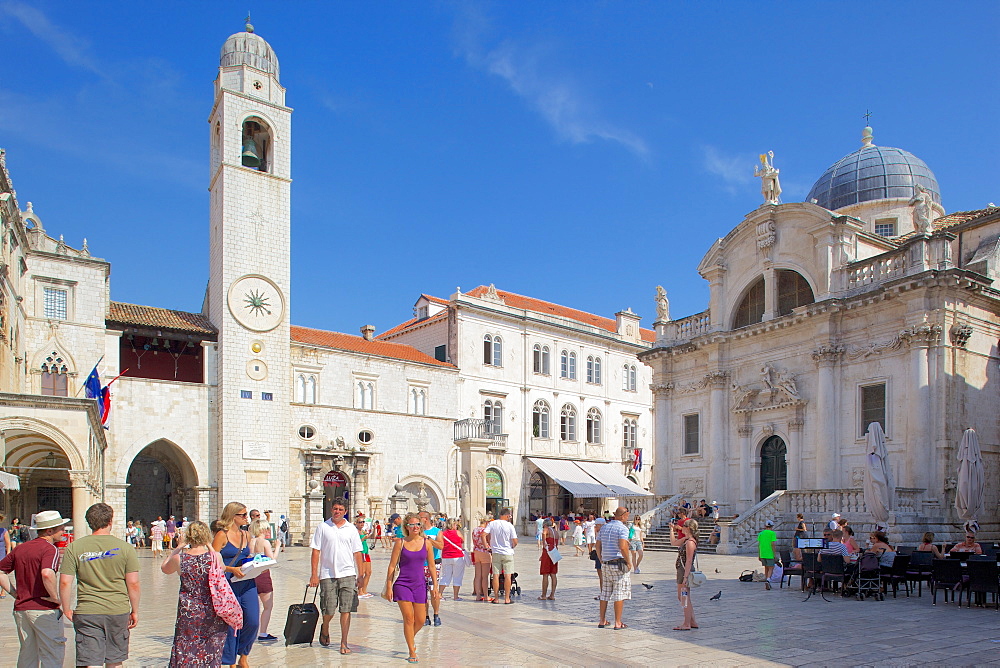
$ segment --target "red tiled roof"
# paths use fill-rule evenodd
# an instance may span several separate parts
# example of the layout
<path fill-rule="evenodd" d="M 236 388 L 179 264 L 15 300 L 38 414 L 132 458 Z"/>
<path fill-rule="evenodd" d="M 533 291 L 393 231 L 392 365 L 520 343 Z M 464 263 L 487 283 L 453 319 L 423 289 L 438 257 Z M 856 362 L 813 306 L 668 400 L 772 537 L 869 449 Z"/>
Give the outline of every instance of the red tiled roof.
<path fill-rule="evenodd" d="M 427 299 L 429 301 L 441 305 L 445 306 L 449 305 L 449 301 L 432 295 L 425 294 L 421 294 L 417 301 L 421 298 Z"/>
<path fill-rule="evenodd" d="M 377 340 L 369 341 L 362 337 L 340 333 L 297 326 L 292 325 L 290 329 L 290 337 L 293 342 L 303 343 L 406 361 L 416 362 L 449 368 L 455 368 L 452 364 L 440 361 L 408 345 Z"/>
<path fill-rule="evenodd" d="M 413 318 L 384 332 L 375 338 L 383 338 L 405 330 L 414 325 L 428 323 L 443 319 L 447 316 L 447 310 L 441 311 L 432 316 L 423 319 L 417 318 Z"/>
<path fill-rule="evenodd" d="M 109 314 L 106 320 L 108 324 L 112 324 L 159 329 L 168 329 L 204 335 L 214 335 L 218 332 L 207 317 L 202 314 L 112 301 L 110 303 Z"/>
<path fill-rule="evenodd" d="M 934 230 L 940 230 L 953 227 L 974 219 L 987 216 L 995 213 L 1000 212 L 1000 208 L 994 207 L 989 207 L 984 209 L 954 212 L 940 217 L 933 221 L 933 226 Z M 905 242 L 918 234 L 915 230 L 908 233 L 891 239 L 893 242 L 900 243 Z"/>
<path fill-rule="evenodd" d="M 617 332 L 617 324 L 615 319 L 604 317 L 526 296 L 497 289 L 497 294 L 502 298 L 506 305 L 515 308 L 558 316 L 601 328 L 611 332 Z M 655 342 L 655 331 L 644 328 L 640 328 L 642 339 L 649 342 Z M 488 286 L 479 286 L 466 293 L 471 296 L 482 297 L 488 290 Z"/>

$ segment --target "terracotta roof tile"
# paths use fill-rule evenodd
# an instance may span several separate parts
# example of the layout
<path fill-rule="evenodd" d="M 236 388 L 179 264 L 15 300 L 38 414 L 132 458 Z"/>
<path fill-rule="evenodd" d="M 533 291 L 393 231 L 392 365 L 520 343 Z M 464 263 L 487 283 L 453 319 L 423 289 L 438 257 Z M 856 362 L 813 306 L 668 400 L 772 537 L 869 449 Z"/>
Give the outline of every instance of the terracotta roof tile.
<path fill-rule="evenodd" d="M 447 317 L 447 311 L 442 311 L 425 319 L 413 318 L 398 325 L 377 336 L 379 339 L 390 336 L 405 330 L 417 324 L 424 324 L 440 320 Z"/>
<path fill-rule="evenodd" d="M 933 224 L 935 229 L 943 229 L 957 225 L 973 219 L 985 216 L 992 213 L 996 213 L 1000 212 L 1000 208 L 994 207 L 989 207 L 984 209 L 956 212 L 945 215 L 934 220 Z"/>
<path fill-rule="evenodd" d="M 290 329 L 291 341 L 372 355 L 405 361 L 415 362 L 448 368 L 456 368 L 452 364 L 440 361 L 408 345 L 377 340 L 369 341 L 360 336 L 303 327 L 293 325 Z"/>
<path fill-rule="evenodd" d="M 611 332 L 617 332 L 617 324 L 615 319 L 604 317 L 545 301 L 497 289 L 498 294 L 509 307 L 544 313 L 576 321 L 601 328 Z M 655 331 L 640 327 L 641 336 L 644 341 L 655 342 Z M 486 293 L 489 288 L 485 286 L 479 286 L 465 293 L 475 297 L 480 297 Z"/>
<path fill-rule="evenodd" d="M 210 336 L 217 334 L 217 330 L 206 316 L 202 314 L 112 301 L 110 305 L 107 323 L 130 326 L 163 329 L 168 329 Z"/>

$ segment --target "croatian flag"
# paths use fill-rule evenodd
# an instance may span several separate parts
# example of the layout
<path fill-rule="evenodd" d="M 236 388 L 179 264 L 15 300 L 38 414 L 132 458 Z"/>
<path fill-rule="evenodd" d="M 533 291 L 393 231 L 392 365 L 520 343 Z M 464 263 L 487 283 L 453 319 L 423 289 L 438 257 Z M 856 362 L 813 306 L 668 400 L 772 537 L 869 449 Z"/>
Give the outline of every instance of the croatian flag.
<path fill-rule="evenodd" d="M 642 472 L 642 449 L 638 448 L 634 449 L 633 458 L 633 467 L 634 471 L 638 472 Z"/>
<path fill-rule="evenodd" d="M 108 386 L 102 386 L 96 364 L 84 384 L 86 397 L 97 401 L 101 416 L 101 425 L 105 424 L 109 415 L 111 404 L 110 392 Z"/>

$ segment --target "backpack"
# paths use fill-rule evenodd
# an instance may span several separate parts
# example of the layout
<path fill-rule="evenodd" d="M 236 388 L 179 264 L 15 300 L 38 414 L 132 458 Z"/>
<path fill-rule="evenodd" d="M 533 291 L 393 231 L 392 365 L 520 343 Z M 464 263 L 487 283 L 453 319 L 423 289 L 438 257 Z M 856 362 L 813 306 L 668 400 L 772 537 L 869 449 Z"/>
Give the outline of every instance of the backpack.
<path fill-rule="evenodd" d="M 288 529 L 288 527 L 287 520 L 283 520 L 280 525 L 279 530 L 284 533 L 287 533 Z"/>
<path fill-rule="evenodd" d="M 744 570 L 738 578 L 740 582 L 753 582 L 756 574 L 756 570 Z"/>

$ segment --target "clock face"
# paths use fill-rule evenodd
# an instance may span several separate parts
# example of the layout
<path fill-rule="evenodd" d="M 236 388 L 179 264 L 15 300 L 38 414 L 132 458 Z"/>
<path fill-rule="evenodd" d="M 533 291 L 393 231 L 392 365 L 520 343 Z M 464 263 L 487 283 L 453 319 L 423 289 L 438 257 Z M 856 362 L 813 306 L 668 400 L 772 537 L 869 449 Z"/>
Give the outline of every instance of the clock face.
<path fill-rule="evenodd" d="M 281 291 L 271 280 L 259 275 L 246 275 L 234 281 L 229 290 L 228 297 L 229 310 L 238 323 L 250 330 L 263 332 L 273 329 L 281 323 L 284 316 L 285 303 Z"/>

